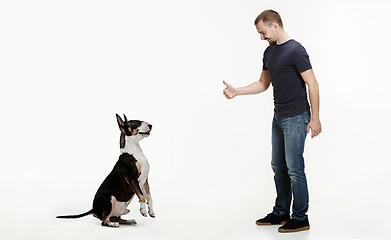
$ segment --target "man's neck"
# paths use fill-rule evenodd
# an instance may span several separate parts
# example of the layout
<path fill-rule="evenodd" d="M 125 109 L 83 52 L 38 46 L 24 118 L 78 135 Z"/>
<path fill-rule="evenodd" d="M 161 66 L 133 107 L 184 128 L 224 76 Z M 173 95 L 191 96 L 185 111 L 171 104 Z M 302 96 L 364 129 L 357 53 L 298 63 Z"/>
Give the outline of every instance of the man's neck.
<path fill-rule="evenodd" d="M 280 32 L 279 38 L 278 36 L 277 44 L 280 44 L 285 42 L 291 39 L 289 35 L 283 30 Z"/>

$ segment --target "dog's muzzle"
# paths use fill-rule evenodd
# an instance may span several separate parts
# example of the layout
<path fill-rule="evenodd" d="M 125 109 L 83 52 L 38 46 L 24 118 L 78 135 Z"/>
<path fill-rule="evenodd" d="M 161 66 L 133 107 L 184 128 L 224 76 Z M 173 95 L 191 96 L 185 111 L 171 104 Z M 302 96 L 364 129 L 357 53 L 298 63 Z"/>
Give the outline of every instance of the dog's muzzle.
<path fill-rule="evenodd" d="M 150 135 L 150 133 L 152 129 L 152 125 L 148 124 L 148 126 L 149 130 L 145 132 L 139 132 L 139 134 L 146 135 Z"/>

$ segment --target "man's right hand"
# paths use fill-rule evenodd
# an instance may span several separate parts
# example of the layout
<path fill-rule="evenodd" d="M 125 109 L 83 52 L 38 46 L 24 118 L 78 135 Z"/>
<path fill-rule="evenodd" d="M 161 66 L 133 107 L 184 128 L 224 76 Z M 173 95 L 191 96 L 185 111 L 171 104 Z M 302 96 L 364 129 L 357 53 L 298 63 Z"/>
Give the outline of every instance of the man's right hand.
<path fill-rule="evenodd" d="M 237 97 L 236 89 L 232 86 L 224 81 L 223 82 L 226 86 L 226 87 L 223 92 L 225 96 L 227 99 L 231 99 L 235 97 L 236 95 Z"/>

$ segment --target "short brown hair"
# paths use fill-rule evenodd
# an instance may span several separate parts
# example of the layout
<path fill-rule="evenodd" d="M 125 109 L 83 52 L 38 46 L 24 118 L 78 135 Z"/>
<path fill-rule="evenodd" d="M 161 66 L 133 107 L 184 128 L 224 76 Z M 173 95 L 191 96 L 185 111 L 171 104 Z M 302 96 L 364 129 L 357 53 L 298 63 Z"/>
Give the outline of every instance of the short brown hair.
<path fill-rule="evenodd" d="M 264 11 L 256 18 L 254 23 L 255 25 L 259 23 L 258 22 L 262 21 L 269 26 L 274 22 L 278 23 L 282 29 L 283 27 L 283 25 L 282 20 L 280 16 L 277 11 L 271 10 L 270 9 Z"/>

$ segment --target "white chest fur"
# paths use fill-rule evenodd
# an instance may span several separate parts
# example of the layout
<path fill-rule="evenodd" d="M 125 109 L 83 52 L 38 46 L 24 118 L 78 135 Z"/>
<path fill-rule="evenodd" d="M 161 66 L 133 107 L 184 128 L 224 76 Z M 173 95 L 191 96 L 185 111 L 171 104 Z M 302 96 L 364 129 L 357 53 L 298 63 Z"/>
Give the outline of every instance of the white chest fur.
<path fill-rule="evenodd" d="M 127 136 L 125 138 L 125 147 L 120 149 L 122 154 L 123 153 L 127 153 L 133 155 L 134 157 L 140 165 L 140 170 L 139 183 L 141 184 L 145 183 L 146 180 L 149 172 L 149 165 L 147 159 L 144 154 L 139 144 L 139 140 L 137 137 Z"/>

